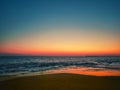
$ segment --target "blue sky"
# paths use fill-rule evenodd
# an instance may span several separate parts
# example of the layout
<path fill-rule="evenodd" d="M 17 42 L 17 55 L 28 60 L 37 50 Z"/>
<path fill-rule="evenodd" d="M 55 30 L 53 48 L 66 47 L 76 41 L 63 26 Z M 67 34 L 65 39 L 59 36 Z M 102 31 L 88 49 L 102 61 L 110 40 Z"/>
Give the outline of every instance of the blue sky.
<path fill-rule="evenodd" d="M 83 31 L 88 33 L 85 36 L 90 33 L 95 32 L 99 35 L 99 33 L 103 33 L 101 34 L 101 38 L 103 34 L 109 34 L 108 36 L 113 39 L 119 38 L 120 30 L 120 0 L 0 0 L 0 20 L 1 18 L 0 25 L 1 23 L 0 30 L 0 43 L 4 45 L 4 42 L 11 42 L 18 38 L 23 37 L 32 33 L 36 34 L 40 33 L 39 35 L 43 36 L 43 32 L 47 33 L 51 32 L 51 28 L 58 29 L 58 33 L 60 29 L 61 31 L 62 29 L 64 33 L 65 28 L 68 30 L 67 32 L 65 30 L 65 34 L 69 32 L 69 28 L 77 28 L 79 34 L 79 31 Z M 77 32 L 76 29 L 75 32 Z"/>
<path fill-rule="evenodd" d="M 26 32 L 30 32 L 30 30 L 26 29 L 32 25 L 32 27 L 56 27 L 63 27 L 75 26 L 85 28 L 102 28 L 115 30 L 119 30 L 120 26 L 119 27 L 120 19 L 120 1 L 118 0 L 2 0 L 0 1 L 1 11 L 0 17 L 1 19 L 1 32 L 5 33 L 6 37 L 11 37 L 18 34 L 22 34 Z"/>

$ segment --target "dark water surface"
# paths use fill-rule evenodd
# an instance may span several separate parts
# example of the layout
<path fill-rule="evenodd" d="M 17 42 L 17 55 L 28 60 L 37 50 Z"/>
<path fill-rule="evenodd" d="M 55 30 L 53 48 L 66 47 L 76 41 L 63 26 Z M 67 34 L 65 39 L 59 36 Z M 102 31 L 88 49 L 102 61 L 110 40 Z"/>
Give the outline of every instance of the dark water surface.
<path fill-rule="evenodd" d="M 15 75 L 26 74 L 38 72 L 42 72 L 50 70 L 56 70 L 62 68 L 67 68 L 71 67 L 78 68 L 93 68 L 93 70 L 98 70 L 96 71 L 103 69 L 101 70 L 105 69 L 103 70 L 119 71 L 120 73 L 120 56 L 114 57 L 116 56 L 105 56 L 99 57 L 101 56 L 96 57 L 98 56 L 92 57 L 94 56 L 90 57 L 70 56 L 0 56 L 0 76 L 9 75 Z"/>

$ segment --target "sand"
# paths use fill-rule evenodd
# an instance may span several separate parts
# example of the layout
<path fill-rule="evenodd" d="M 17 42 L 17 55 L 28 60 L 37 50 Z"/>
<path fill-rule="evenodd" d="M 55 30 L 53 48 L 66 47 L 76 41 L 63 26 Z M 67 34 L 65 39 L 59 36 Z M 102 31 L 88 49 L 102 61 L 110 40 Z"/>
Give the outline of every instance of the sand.
<path fill-rule="evenodd" d="M 27 76 L 15 78 L 10 79 L 6 80 L 0 81 L 0 90 L 120 90 L 120 77 L 118 76 L 110 76 L 104 77 L 106 76 L 102 77 L 92 76 L 83 75 L 71 74 L 48 74 L 46 75 L 41 75 L 31 76 Z"/>

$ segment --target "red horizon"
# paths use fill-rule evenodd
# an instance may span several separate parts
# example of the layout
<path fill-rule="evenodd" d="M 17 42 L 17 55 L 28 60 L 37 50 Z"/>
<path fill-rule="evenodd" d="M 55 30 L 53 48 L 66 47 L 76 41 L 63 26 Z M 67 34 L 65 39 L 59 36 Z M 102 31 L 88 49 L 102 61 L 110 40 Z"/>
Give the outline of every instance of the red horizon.
<path fill-rule="evenodd" d="M 118 53 L 30 53 L 32 52 L 28 53 L 24 52 L 22 53 L 16 52 L 18 53 L 0 53 L 2 55 L 16 55 L 29 56 L 120 56 L 120 54 Z"/>
<path fill-rule="evenodd" d="M 8 48 L 10 49 L 1 49 L 0 54 L 3 55 L 23 55 L 28 56 L 26 55 L 31 56 L 120 56 L 120 51 L 119 50 L 115 51 L 88 51 L 90 52 L 86 51 L 74 51 L 76 52 L 68 51 L 61 51 L 47 50 L 40 50 L 42 51 L 36 50 L 20 50 L 12 49 Z"/>

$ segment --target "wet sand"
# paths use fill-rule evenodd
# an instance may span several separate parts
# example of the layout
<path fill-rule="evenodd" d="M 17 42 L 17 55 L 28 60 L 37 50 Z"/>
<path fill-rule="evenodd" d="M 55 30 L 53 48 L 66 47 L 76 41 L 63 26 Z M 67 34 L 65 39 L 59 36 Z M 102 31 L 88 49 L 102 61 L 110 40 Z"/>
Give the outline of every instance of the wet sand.
<path fill-rule="evenodd" d="M 0 90 L 120 90 L 120 76 L 91 76 L 85 75 L 69 74 L 48 74 L 44 75 L 28 76 L 13 78 L 6 80 L 0 81 Z M 0 79 L 2 79 L 1 77 Z"/>

